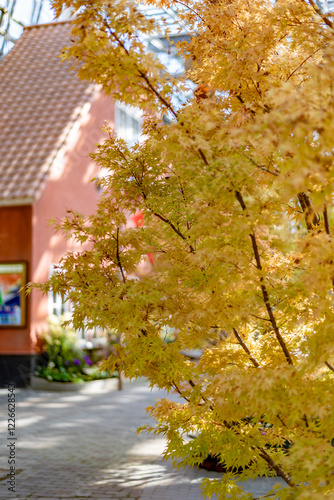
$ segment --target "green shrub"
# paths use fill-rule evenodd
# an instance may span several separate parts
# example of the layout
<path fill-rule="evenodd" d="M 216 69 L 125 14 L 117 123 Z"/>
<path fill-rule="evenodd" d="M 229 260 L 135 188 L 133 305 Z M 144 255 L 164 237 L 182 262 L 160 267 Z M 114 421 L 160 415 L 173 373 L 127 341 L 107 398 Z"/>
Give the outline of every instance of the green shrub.
<path fill-rule="evenodd" d="M 93 366 L 90 358 L 85 351 L 77 347 L 77 336 L 75 332 L 64 323 L 64 318 L 59 320 L 57 317 L 53 316 L 49 319 L 49 331 L 42 335 L 48 365 L 44 366 L 38 364 L 35 371 L 35 375 L 46 379 L 50 381 L 71 382 L 78 383 L 98 379 L 109 378 L 110 375 L 106 372 L 101 370 L 97 365 Z"/>

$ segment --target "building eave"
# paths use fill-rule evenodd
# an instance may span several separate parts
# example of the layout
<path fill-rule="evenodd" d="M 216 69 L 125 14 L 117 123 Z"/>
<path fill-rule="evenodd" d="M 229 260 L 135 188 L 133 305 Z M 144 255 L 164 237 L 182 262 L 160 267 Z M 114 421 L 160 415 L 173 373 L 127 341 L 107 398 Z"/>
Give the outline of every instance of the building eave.
<path fill-rule="evenodd" d="M 20 206 L 32 205 L 35 201 L 35 199 L 30 197 L 25 197 L 23 198 L 1 199 L 0 200 L 0 207 Z"/>

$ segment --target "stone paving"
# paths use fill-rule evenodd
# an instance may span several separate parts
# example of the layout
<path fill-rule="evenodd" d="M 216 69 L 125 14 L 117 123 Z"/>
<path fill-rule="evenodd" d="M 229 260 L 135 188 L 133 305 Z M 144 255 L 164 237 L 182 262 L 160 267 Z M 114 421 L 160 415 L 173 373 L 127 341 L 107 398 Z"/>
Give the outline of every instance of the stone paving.
<path fill-rule="evenodd" d="M 145 409 L 164 393 L 156 390 L 151 391 L 144 381 L 126 384 L 123 391 L 103 389 L 75 393 L 34 391 L 30 389 L 16 389 L 16 428 L 15 455 L 16 463 L 15 492 L 9 491 L 7 482 L 9 469 L 8 458 L 10 451 L 8 436 L 7 411 L 7 390 L 0 389 L 0 427 L 1 431 L 0 476 L 0 500 L 122 500 L 126 498 L 137 500 L 200 500 L 200 482 L 204 477 L 219 478 L 220 474 L 195 468 L 172 469 L 170 463 L 162 460 L 161 456 L 165 443 L 163 439 L 142 433 L 138 436 L 135 430 L 141 425 L 152 423 Z M 255 498 L 265 494 L 279 479 L 259 479 L 247 482 L 247 489 Z"/>

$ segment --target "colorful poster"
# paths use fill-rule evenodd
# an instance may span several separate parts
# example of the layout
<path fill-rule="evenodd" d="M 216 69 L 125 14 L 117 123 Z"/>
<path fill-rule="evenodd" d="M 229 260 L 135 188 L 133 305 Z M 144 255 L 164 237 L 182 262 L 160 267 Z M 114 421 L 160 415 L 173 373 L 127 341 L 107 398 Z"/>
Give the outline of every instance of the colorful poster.
<path fill-rule="evenodd" d="M 24 293 L 20 292 L 21 287 L 26 284 L 26 263 L 0 263 L 0 327 L 16 326 L 17 327 L 25 325 L 25 298 Z"/>

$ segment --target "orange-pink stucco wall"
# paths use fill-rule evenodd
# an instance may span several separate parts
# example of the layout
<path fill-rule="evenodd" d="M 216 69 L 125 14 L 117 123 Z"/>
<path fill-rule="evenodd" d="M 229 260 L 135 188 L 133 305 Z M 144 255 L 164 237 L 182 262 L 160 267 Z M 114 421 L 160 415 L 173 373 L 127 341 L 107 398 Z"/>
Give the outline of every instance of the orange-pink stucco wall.
<path fill-rule="evenodd" d="M 104 139 L 101 129 L 105 121 L 109 119 L 109 125 L 113 126 L 114 114 L 114 105 L 112 99 L 105 97 L 101 92 L 94 100 L 89 113 L 83 118 L 81 126 L 68 143 L 64 157 L 56 168 L 54 173 L 49 180 L 40 198 L 33 206 L 32 233 L 32 280 L 36 282 L 44 282 L 48 277 L 51 264 L 56 263 L 68 251 L 81 248 L 68 241 L 49 224 L 50 219 L 62 219 L 66 214 L 67 210 L 72 209 L 88 216 L 95 211 L 99 195 L 95 183 L 90 180 L 98 174 L 98 168 L 90 158 L 88 154 L 96 150 L 96 145 Z M 38 291 L 34 290 L 31 299 L 31 334 L 32 346 L 34 350 L 39 333 L 47 328 L 48 304 L 48 297 L 43 295 Z"/>

